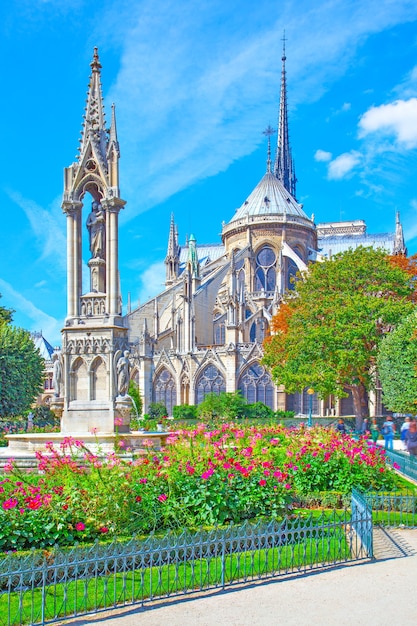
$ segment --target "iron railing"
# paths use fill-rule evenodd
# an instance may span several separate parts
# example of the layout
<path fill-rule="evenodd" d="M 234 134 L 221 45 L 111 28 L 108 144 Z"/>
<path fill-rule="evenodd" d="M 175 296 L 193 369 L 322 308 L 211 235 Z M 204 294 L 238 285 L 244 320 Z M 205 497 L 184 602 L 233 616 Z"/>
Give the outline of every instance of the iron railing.
<path fill-rule="evenodd" d="M 399 492 L 366 492 L 363 496 L 372 511 L 373 524 L 388 527 L 398 527 L 417 528 L 417 493 L 407 490 Z"/>
<path fill-rule="evenodd" d="M 352 490 L 351 503 L 352 525 L 352 530 L 356 533 L 357 539 L 366 556 L 373 557 L 373 525 L 372 506 L 364 494 L 354 487 Z"/>
<path fill-rule="evenodd" d="M 393 450 L 385 450 L 387 462 L 391 464 L 396 470 L 408 478 L 414 481 L 417 481 L 417 458 L 407 453 L 397 451 Z"/>
<path fill-rule="evenodd" d="M 316 517 L 285 519 L 280 522 L 250 524 L 194 533 L 184 532 L 179 535 L 169 534 L 161 538 L 152 536 L 142 541 L 134 538 L 127 542 L 114 541 L 108 544 L 97 543 L 90 547 L 77 546 L 70 549 L 55 548 L 49 551 L 34 551 L 28 555 L 8 554 L 0 562 L 0 626 L 13 626 L 19 624 L 45 624 L 125 605 L 142 605 L 153 600 L 202 591 L 292 574 L 296 575 L 342 563 L 362 560 L 372 556 L 372 517 L 368 508 L 355 505 L 354 511 L 333 512 Z"/>

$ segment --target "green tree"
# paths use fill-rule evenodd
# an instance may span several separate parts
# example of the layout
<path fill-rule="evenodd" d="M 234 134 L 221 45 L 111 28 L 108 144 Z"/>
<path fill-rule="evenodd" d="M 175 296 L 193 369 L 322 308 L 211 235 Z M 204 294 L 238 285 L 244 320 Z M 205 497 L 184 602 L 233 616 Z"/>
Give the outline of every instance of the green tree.
<path fill-rule="evenodd" d="M 131 412 L 134 417 L 141 417 L 143 407 L 142 398 L 140 394 L 140 389 L 138 384 L 134 381 L 130 379 L 128 391 L 128 394 L 131 398 L 134 405 Z"/>
<path fill-rule="evenodd" d="M 217 417 L 230 419 L 243 417 L 247 404 L 245 399 L 241 395 L 239 391 L 236 392 L 222 392 L 218 394 L 214 393 L 208 393 L 200 404 L 197 409 L 199 417 L 212 419 Z"/>
<path fill-rule="evenodd" d="M 4 323 L 9 324 L 11 323 L 14 311 L 12 309 L 8 309 L 2 306 L 0 306 L 0 326 Z M 1 293 L 0 295 L 0 299 L 2 297 Z"/>
<path fill-rule="evenodd" d="M 42 389 L 42 384 L 44 376 L 44 361 L 35 347 L 28 332 L 3 322 L 0 326 L 0 417 L 19 415 L 28 410 Z"/>
<path fill-rule="evenodd" d="M 367 392 L 374 387 L 377 352 L 384 336 L 413 310 L 414 289 L 412 276 L 382 250 L 360 247 L 355 250 L 349 250 L 321 263 L 312 264 L 303 280 L 298 280 L 294 293 L 287 296 L 287 300 L 272 321 L 272 335 L 265 343 L 265 364 L 271 369 L 275 381 L 285 386 L 287 392 L 292 393 L 311 386 L 323 399 L 331 394 L 341 398 L 351 391 L 354 403 L 357 429 L 361 426 L 362 420 L 368 413 Z"/>
<path fill-rule="evenodd" d="M 394 412 L 417 414 L 417 322 L 416 313 L 409 316 L 391 333 L 385 337 L 381 344 L 377 361 L 378 370 L 383 392 L 383 400 L 386 407 Z"/>

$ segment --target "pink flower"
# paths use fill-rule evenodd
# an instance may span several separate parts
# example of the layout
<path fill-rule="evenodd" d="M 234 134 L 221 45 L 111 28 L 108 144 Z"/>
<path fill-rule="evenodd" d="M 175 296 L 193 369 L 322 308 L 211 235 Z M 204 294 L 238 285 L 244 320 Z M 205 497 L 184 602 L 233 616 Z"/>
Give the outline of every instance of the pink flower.
<path fill-rule="evenodd" d="M 262 486 L 266 486 L 267 482 L 265 479 L 261 479 L 260 481 L 259 479 L 259 485 Z"/>
<path fill-rule="evenodd" d="M 115 417 L 114 423 L 116 427 L 120 426 L 124 423 L 123 422 L 122 418 L 118 418 L 120 417 L 116 418 Z"/>
<path fill-rule="evenodd" d="M 85 524 L 82 522 L 77 522 L 75 525 L 75 529 L 79 532 L 81 532 L 85 530 Z"/>
<path fill-rule="evenodd" d="M 9 499 L 3 502 L 2 507 L 4 510 L 8 510 L 14 508 L 18 505 L 18 500 L 15 498 L 9 498 Z"/>
<path fill-rule="evenodd" d="M 161 494 L 158 496 L 158 500 L 161 502 L 163 502 L 167 500 L 168 496 L 165 494 Z"/>

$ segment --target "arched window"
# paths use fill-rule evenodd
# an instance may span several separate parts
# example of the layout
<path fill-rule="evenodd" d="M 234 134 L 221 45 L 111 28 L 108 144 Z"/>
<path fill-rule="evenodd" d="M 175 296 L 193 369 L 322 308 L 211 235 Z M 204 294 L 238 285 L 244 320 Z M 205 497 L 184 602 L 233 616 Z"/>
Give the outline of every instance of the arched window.
<path fill-rule="evenodd" d="M 157 375 L 154 381 L 153 388 L 153 394 L 154 402 L 165 404 L 169 415 L 172 415 L 173 407 L 177 404 L 176 391 L 176 385 L 173 377 L 169 371 L 164 367 Z"/>
<path fill-rule="evenodd" d="M 254 290 L 259 291 L 263 290 L 268 291 L 272 291 L 275 289 L 276 281 L 276 256 L 274 251 L 270 246 L 265 246 L 256 254 L 256 260 L 255 281 Z"/>
<path fill-rule="evenodd" d="M 90 395 L 92 400 L 106 400 L 107 398 L 106 386 L 107 378 L 106 368 L 105 364 L 101 358 L 97 358 L 94 362 L 91 371 L 91 391 Z"/>
<path fill-rule="evenodd" d="M 297 266 L 296 264 L 292 259 L 288 258 L 287 261 L 287 290 L 291 290 L 295 289 L 295 284 L 297 272 L 299 271 Z"/>
<path fill-rule="evenodd" d="M 272 382 L 270 374 L 258 363 L 254 363 L 246 369 L 240 378 L 238 388 L 249 404 L 250 403 L 261 402 L 273 409 L 274 407 L 273 401 L 274 397 L 274 386 Z"/>
<path fill-rule="evenodd" d="M 307 393 L 309 388 L 305 388 L 302 393 L 287 394 L 286 409 L 289 410 L 294 411 L 296 415 L 299 414 L 303 415 L 308 416 L 310 409 L 310 405 L 312 410 L 312 415 L 318 415 L 320 411 L 319 399 L 316 393 L 312 394 Z"/>
<path fill-rule="evenodd" d="M 253 342 L 258 341 L 256 342 L 261 343 L 264 341 L 268 328 L 268 323 L 265 318 L 261 317 L 256 319 L 251 325 L 250 330 L 250 341 Z"/>
<path fill-rule="evenodd" d="M 89 380 L 87 368 L 86 364 L 82 358 L 78 358 L 73 364 L 73 368 L 71 373 L 72 383 L 72 389 L 71 400 L 78 401 L 85 401 L 89 400 L 89 393 L 88 386 Z"/>
<path fill-rule="evenodd" d="M 226 391 L 225 379 L 217 367 L 213 365 L 209 365 L 201 372 L 196 385 L 196 400 L 199 405 L 204 399 L 207 394 L 212 392 L 218 394 Z"/>
<path fill-rule="evenodd" d="M 222 313 L 215 313 L 213 317 L 213 343 L 216 345 L 224 345 L 225 341 L 225 326 L 226 314 Z"/>

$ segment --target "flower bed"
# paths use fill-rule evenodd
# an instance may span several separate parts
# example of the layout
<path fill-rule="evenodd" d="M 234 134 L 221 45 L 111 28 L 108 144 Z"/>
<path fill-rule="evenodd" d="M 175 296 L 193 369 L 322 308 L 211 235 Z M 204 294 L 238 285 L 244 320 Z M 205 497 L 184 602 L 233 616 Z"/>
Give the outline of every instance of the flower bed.
<path fill-rule="evenodd" d="M 365 439 L 357 441 L 320 427 L 287 429 L 279 425 L 244 427 L 234 424 L 224 424 L 209 428 L 202 423 L 193 429 L 184 429 L 170 436 L 166 448 L 160 451 L 153 450 L 150 441 L 146 454 L 128 462 L 113 454 L 104 459 L 92 454 L 79 442 L 67 439 L 60 450 L 50 449 L 48 455 L 38 454 L 40 474 L 25 474 L 10 465 L 8 473 L 0 483 L 0 550 L 45 547 L 53 544 L 70 545 L 77 541 L 89 541 L 98 537 L 139 535 L 159 530 L 200 527 L 259 518 L 280 519 L 294 500 L 311 492 L 330 490 L 350 493 L 352 485 L 375 489 L 391 489 L 395 480 L 394 472 L 386 467 L 383 450 L 369 445 Z"/>

